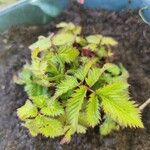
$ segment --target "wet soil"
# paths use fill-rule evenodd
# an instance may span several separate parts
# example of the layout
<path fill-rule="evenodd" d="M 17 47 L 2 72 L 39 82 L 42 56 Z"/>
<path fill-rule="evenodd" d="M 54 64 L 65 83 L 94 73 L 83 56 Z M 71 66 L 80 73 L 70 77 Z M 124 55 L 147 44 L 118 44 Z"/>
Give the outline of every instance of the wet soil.
<path fill-rule="evenodd" d="M 137 12 L 123 11 L 119 13 L 109 12 L 101 10 L 84 10 L 77 5 L 72 5 L 71 7 L 55 20 L 49 24 L 41 27 L 28 27 L 14 28 L 0 35 L 0 150 L 101 150 L 150 150 L 150 106 L 149 106 L 143 110 L 142 117 L 145 127 L 145 129 L 125 129 L 120 132 L 111 134 L 111 135 L 104 138 L 101 138 L 98 133 L 97 129 L 89 129 L 86 135 L 75 135 L 69 145 L 59 145 L 59 139 L 49 139 L 39 136 L 35 138 L 31 137 L 26 129 L 20 125 L 22 124 L 18 119 L 16 113 L 16 109 L 24 103 L 27 96 L 23 91 L 23 87 L 16 85 L 13 81 L 13 75 L 17 73 L 25 62 L 30 59 L 30 53 L 28 46 L 35 41 L 39 35 L 46 35 L 50 32 L 55 32 L 55 24 L 61 21 L 70 21 L 79 24 L 83 27 L 83 35 L 94 34 L 101 34 L 114 37 L 119 43 L 118 47 L 113 49 L 116 62 L 121 62 L 128 70 L 130 74 L 130 78 L 129 81 L 131 85 L 130 88 L 131 95 L 135 101 L 136 100 L 139 105 L 141 104 L 150 97 L 150 27 L 143 23 Z"/>

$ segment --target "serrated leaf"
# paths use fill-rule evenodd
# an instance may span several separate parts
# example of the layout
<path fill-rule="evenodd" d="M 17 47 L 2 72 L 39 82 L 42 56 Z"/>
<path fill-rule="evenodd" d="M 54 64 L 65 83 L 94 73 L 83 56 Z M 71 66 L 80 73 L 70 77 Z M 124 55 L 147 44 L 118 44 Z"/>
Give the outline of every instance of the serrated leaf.
<path fill-rule="evenodd" d="M 109 63 L 110 67 L 106 70 L 111 73 L 111 74 L 116 76 L 120 74 L 120 69 L 117 65 Z"/>
<path fill-rule="evenodd" d="M 104 87 L 101 88 L 96 91 L 97 94 L 101 94 L 102 93 L 109 96 L 109 94 L 110 96 L 112 92 L 115 93 L 121 93 L 119 92 L 126 93 L 128 90 L 129 84 L 125 82 L 120 82 L 116 83 L 110 84 L 104 86 Z"/>
<path fill-rule="evenodd" d="M 67 130 L 64 137 L 63 138 L 60 143 L 61 144 L 66 144 L 67 143 L 68 145 L 69 141 L 70 143 L 71 137 L 75 132 L 75 129 L 73 127 L 69 126 L 66 127 Z"/>
<path fill-rule="evenodd" d="M 60 103 L 56 100 L 53 101 L 49 100 L 48 105 L 44 107 L 41 109 L 41 113 L 45 115 L 55 117 L 53 116 L 58 116 L 64 113 L 63 107 L 62 107 Z"/>
<path fill-rule="evenodd" d="M 101 97 L 102 101 L 101 105 L 102 105 L 103 108 L 105 113 L 111 117 L 111 118 L 122 126 L 139 127 L 143 128 L 143 124 L 141 120 L 141 117 L 139 109 L 138 110 L 137 106 L 134 101 L 129 101 L 128 90 L 127 92 L 128 84 L 123 82 L 117 82 L 119 83 L 114 83 L 103 87 L 98 90 L 97 89 L 97 94 Z"/>
<path fill-rule="evenodd" d="M 86 39 L 88 43 L 93 44 L 100 44 L 100 42 L 102 38 L 102 36 L 100 35 L 89 35 L 91 36 L 87 36 Z"/>
<path fill-rule="evenodd" d="M 66 109 L 67 113 L 67 117 L 70 124 L 76 129 L 78 124 L 79 114 L 80 111 L 85 97 L 86 95 L 87 88 L 84 86 L 80 86 L 76 91 L 75 89 L 75 93 L 71 95 L 73 96 L 68 100 Z"/>
<path fill-rule="evenodd" d="M 71 90 L 68 91 L 68 92 L 61 95 L 61 99 L 64 100 L 68 100 L 69 98 L 73 93 L 73 89 Z"/>
<path fill-rule="evenodd" d="M 33 82 L 38 84 L 44 87 L 50 87 L 50 86 L 54 84 L 49 82 L 51 81 L 50 80 L 48 76 L 44 74 L 45 75 L 40 75 L 36 76 L 33 78 Z"/>
<path fill-rule="evenodd" d="M 95 68 L 92 68 L 89 70 L 87 78 L 85 80 L 87 84 L 91 87 L 97 82 L 102 73 L 102 70 L 99 68 L 93 67 Z"/>
<path fill-rule="evenodd" d="M 101 40 L 101 45 L 109 45 L 114 46 L 118 44 L 118 42 L 112 38 L 110 37 L 103 37 Z"/>
<path fill-rule="evenodd" d="M 103 123 L 100 127 L 100 134 L 104 136 L 105 136 L 111 133 L 112 131 L 117 130 L 119 129 L 119 125 L 116 124 L 116 122 L 114 122 L 111 118 L 107 116 L 105 119 L 105 121 Z"/>
<path fill-rule="evenodd" d="M 87 120 L 88 124 L 93 127 L 97 125 L 99 122 L 101 117 L 100 116 L 100 111 L 99 113 L 100 106 L 98 98 L 95 93 L 92 93 L 90 96 L 87 106 L 86 110 Z"/>
<path fill-rule="evenodd" d="M 77 133 L 80 133 L 85 134 L 87 129 L 87 128 L 82 125 L 78 124 L 77 129 Z"/>
<path fill-rule="evenodd" d="M 103 47 L 99 47 L 101 48 L 98 48 L 97 53 L 100 58 L 105 57 L 109 56 L 108 55 L 108 51 Z"/>
<path fill-rule="evenodd" d="M 57 137 L 64 134 L 63 131 L 63 127 L 61 123 L 60 121 L 59 123 L 59 121 L 55 119 L 47 118 L 45 116 L 44 121 L 44 125 L 41 129 L 41 134 L 42 134 L 47 137 L 51 137 L 52 138 Z"/>
<path fill-rule="evenodd" d="M 86 112 L 84 111 L 85 112 L 80 112 L 79 115 L 79 124 L 80 124 L 86 127 L 89 127 L 88 120 L 87 122 L 87 117 L 84 116 L 86 116 Z"/>
<path fill-rule="evenodd" d="M 61 47 L 58 51 L 58 55 L 60 58 L 61 59 L 65 62 L 69 63 L 75 61 L 79 54 L 79 52 L 76 48 L 69 46 L 63 46 L 65 47 Z"/>
<path fill-rule="evenodd" d="M 34 48 L 36 49 L 32 50 L 31 56 L 32 60 L 37 59 L 38 59 L 38 54 L 40 53 L 40 49 L 38 48 Z"/>
<path fill-rule="evenodd" d="M 42 86 L 35 83 L 29 83 L 31 84 L 26 84 L 25 86 L 25 90 L 30 97 L 35 96 L 43 95 L 47 94 L 48 88 Z"/>
<path fill-rule="evenodd" d="M 63 28 L 58 32 L 61 33 L 59 32 L 64 33 L 72 33 L 76 35 L 80 34 L 81 32 L 81 27 L 73 24 L 72 22 L 66 23 L 67 22 L 62 22 L 56 25 L 58 26 L 55 27 L 59 28 Z"/>
<path fill-rule="evenodd" d="M 37 112 L 38 113 L 36 106 L 35 108 L 35 104 L 34 106 L 30 100 L 27 100 L 23 106 L 17 109 L 17 113 L 18 117 L 22 120 L 24 120 L 28 118 L 37 116 Z"/>
<path fill-rule="evenodd" d="M 30 70 L 29 69 L 29 65 L 25 65 L 23 69 L 19 74 L 19 76 L 15 81 L 15 83 L 20 84 L 32 83 L 31 82 L 31 78 L 32 74 Z"/>
<path fill-rule="evenodd" d="M 46 50 L 50 48 L 51 46 L 51 37 L 48 37 L 40 36 L 37 42 L 36 42 L 29 47 L 31 50 L 39 49 L 37 50 L 41 51 Z"/>
<path fill-rule="evenodd" d="M 53 64 L 53 63 L 49 61 L 48 63 L 47 70 L 49 76 L 51 77 L 53 77 L 55 75 L 59 75 L 59 70 L 58 72 L 57 64 Z M 50 75 L 51 75 L 52 76 L 50 76 Z"/>
<path fill-rule="evenodd" d="M 32 60 L 32 64 L 30 70 L 32 71 L 35 76 L 41 76 L 45 74 L 47 70 L 48 65 L 47 61 L 34 60 L 33 62 Z"/>
<path fill-rule="evenodd" d="M 48 97 L 45 95 L 41 95 L 37 96 L 32 96 L 31 98 L 33 102 L 36 106 L 36 107 L 41 108 L 45 107 L 47 105 L 47 101 Z"/>
<path fill-rule="evenodd" d="M 81 67 L 75 71 L 75 77 L 81 80 L 82 81 L 83 81 L 85 77 L 85 73 L 83 71 L 83 67 Z"/>
<path fill-rule="evenodd" d="M 122 66 L 120 66 L 120 75 L 118 76 L 112 76 L 112 75 L 108 73 L 104 73 L 101 79 L 102 80 L 104 80 L 106 82 L 110 84 L 110 83 L 121 82 L 127 82 L 127 80 L 129 76 L 128 71 Z"/>
<path fill-rule="evenodd" d="M 26 127 L 27 127 L 32 135 L 33 136 L 37 136 L 38 134 L 42 134 L 47 137 L 53 137 L 51 138 L 59 136 L 63 134 L 63 130 L 61 122 L 57 121 L 59 120 L 49 118 L 41 115 L 39 115 L 34 119 L 30 119 L 26 121 L 25 126 Z"/>
<path fill-rule="evenodd" d="M 61 81 L 57 86 L 55 95 L 58 96 L 59 96 L 74 88 L 78 86 L 79 83 L 78 82 L 76 78 L 72 76 L 69 76 L 67 75 L 64 80 Z"/>
<path fill-rule="evenodd" d="M 81 44 L 79 45 L 83 46 L 87 44 L 87 41 L 83 38 L 79 36 L 77 36 L 76 39 L 76 43 Z"/>
<path fill-rule="evenodd" d="M 74 42 L 75 38 L 73 34 L 69 33 L 60 33 L 56 34 L 54 37 L 53 35 L 52 43 L 57 46 L 64 45 L 70 45 Z"/>
<path fill-rule="evenodd" d="M 81 33 L 81 29 L 83 29 L 79 26 L 76 26 L 74 30 L 73 29 L 73 33 L 76 35 L 79 35 Z"/>
<path fill-rule="evenodd" d="M 94 58 L 89 60 L 85 63 L 85 65 L 76 70 L 75 75 L 78 79 L 83 80 L 84 80 L 91 67 L 98 61 L 96 60 L 98 59 Z"/>
<path fill-rule="evenodd" d="M 26 129 L 27 127 L 30 133 L 33 137 L 37 136 L 40 132 L 39 130 L 39 126 L 36 121 L 35 119 L 27 119 L 25 123 L 26 124 L 23 124 L 24 127 L 25 125 Z"/>
<path fill-rule="evenodd" d="M 96 50 L 97 52 L 97 44 L 91 43 L 93 44 L 89 44 L 82 48 L 87 49 L 88 49 L 95 52 Z"/>
<path fill-rule="evenodd" d="M 72 29 L 76 26 L 74 24 L 70 22 L 71 23 L 62 22 L 56 25 L 57 28 L 67 28 Z"/>

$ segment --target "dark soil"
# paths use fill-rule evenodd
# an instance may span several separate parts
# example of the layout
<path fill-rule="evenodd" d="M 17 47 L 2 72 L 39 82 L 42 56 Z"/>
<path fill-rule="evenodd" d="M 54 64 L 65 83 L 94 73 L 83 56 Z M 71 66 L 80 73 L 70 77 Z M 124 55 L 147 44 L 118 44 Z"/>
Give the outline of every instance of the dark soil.
<path fill-rule="evenodd" d="M 141 18 L 137 14 L 137 12 L 130 12 L 132 11 L 116 13 L 99 10 L 84 10 L 73 4 L 70 8 L 54 21 L 47 25 L 40 28 L 34 27 L 26 28 L 28 27 L 14 28 L 7 32 L 0 35 L 0 107 L 0 150 L 66 150 L 140 150 L 150 150 L 150 106 L 144 109 L 142 116 L 145 127 L 145 129 L 126 129 L 104 138 L 100 137 L 96 129 L 90 129 L 86 135 L 75 135 L 70 144 L 61 146 L 59 143 L 59 139 L 52 140 L 40 136 L 33 138 L 29 135 L 27 130 L 21 126 L 21 123 L 18 119 L 16 113 L 16 109 L 22 105 L 26 99 L 26 95 L 23 91 L 23 87 L 16 85 L 13 81 L 13 75 L 17 73 L 25 62 L 30 58 L 30 52 L 27 47 L 36 40 L 38 35 L 46 35 L 50 32 L 55 31 L 55 24 L 61 21 L 70 21 L 82 25 L 83 29 L 83 33 L 84 35 L 99 33 L 107 36 L 111 36 L 120 42 L 119 43 L 118 47 L 113 49 L 116 62 L 121 62 L 128 70 L 130 74 L 130 78 L 129 81 L 131 85 L 130 89 L 132 98 L 137 101 L 138 104 L 141 104 L 150 97 L 150 27 L 142 22 Z"/>

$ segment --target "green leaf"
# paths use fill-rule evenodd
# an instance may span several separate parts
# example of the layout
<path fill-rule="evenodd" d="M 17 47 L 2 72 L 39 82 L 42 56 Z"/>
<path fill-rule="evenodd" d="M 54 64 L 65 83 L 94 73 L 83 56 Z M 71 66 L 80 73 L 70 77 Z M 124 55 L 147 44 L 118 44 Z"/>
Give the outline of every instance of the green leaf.
<path fill-rule="evenodd" d="M 120 69 L 117 65 L 109 63 L 110 67 L 106 70 L 111 73 L 111 74 L 116 76 L 120 74 Z"/>
<path fill-rule="evenodd" d="M 37 114 L 38 112 L 36 107 L 32 104 L 30 100 L 27 100 L 25 104 L 21 107 L 17 109 L 17 113 L 18 117 L 22 120 L 24 120 L 28 118 L 37 116 Z"/>
<path fill-rule="evenodd" d="M 37 42 L 36 42 L 29 47 L 31 50 L 39 49 L 41 51 L 49 49 L 51 46 L 51 37 L 49 36 L 50 37 L 46 37 L 40 36 Z"/>
<path fill-rule="evenodd" d="M 84 67 L 81 67 L 75 71 L 75 77 L 81 80 L 82 81 L 83 81 L 86 75 L 85 74 L 83 71 Z"/>
<path fill-rule="evenodd" d="M 87 129 L 87 128 L 82 125 L 78 124 L 77 129 L 77 133 L 80 133 L 85 134 Z"/>
<path fill-rule="evenodd" d="M 58 53 L 58 55 L 60 58 L 61 59 L 65 62 L 69 63 L 75 61 L 77 58 L 79 54 L 79 52 L 76 48 L 69 46 L 66 46 L 59 48 Z"/>
<path fill-rule="evenodd" d="M 98 47 L 97 53 L 100 58 L 107 57 L 108 55 L 108 51 L 105 49 L 107 48 L 101 47 L 99 49 Z"/>
<path fill-rule="evenodd" d="M 62 22 L 56 25 L 58 26 L 55 27 L 59 28 L 63 28 L 58 32 L 65 33 L 72 33 L 76 35 L 80 34 L 81 32 L 81 27 L 73 24 L 72 22 L 66 23 L 67 22 Z"/>
<path fill-rule="evenodd" d="M 47 94 L 48 88 L 42 86 L 35 83 L 29 83 L 31 84 L 26 84 L 25 86 L 25 90 L 30 97 L 35 96 L 43 95 Z"/>
<path fill-rule="evenodd" d="M 103 108 L 105 113 L 111 117 L 111 118 L 122 126 L 139 127 L 143 128 L 143 124 L 141 120 L 141 117 L 139 109 L 138 110 L 137 106 L 134 101 L 129 101 L 128 90 L 127 92 L 128 84 L 123 82 L 117 82 L 119 83 L 115 83 L 108 85 L 104 86 L 104 87 L 97 90 L 97 94 L 101 97 L 102 101 L 101 105 L 102 105 Z"/>
<path fill-rule="evenodd" d="M 85 78 L 91 67 L 95 64 L 96 64 L 97 60 L 97 58 L 95 58 L 88 60 L 85 64 L 85 65 L 76 70 L 75 75 L 77 78 L 83 81 Z"/>
<path fill-rule="evenodd" d="M 118 42 L 112 38 L 110 37 L 103 37 L 101 40 L 101 45 L 109 45 L 114 46 L 118 44 Z"/>
<path fill-rule="evenodd" d="M 70 33 L 60 33 L 56 34 L 54 37 L 53 35 L 52 42 L 53 44 L 57 46 L 64 45 L 69 45 L 73 44 L 73 43 L 75 39 L 74 35 Z"/>
<path fill-rule="evenodd" d="M 55 95 L 58 96 L 59 96 L 74 88 L 78 86 L 79 83 L 78 82 L 76 78 L 72 76 L 68 76 L 68 74 L 63 81 L 62 79 L 61 81 L 57 86 Z"/>
<path fill-rule="evenodd" d="M 79 117 L 79 124 L 85 126 L 85 127 L 89 127 L 89 124 L 87 120 L 87 117 L 84 116 L 86 116 L 86 112 L 84 111 L 85 112 L 80 112 Z"/>
<path fill-rule="evenodd" d="M 37 136 L 38 134 L 42 134 L 47 137 L 51 137 L 53 138 L 59 136 L 63 134 L 63 130 L 61 122 L 57 121 L 59 120 L 49 118 L 41 115 L 39 115 L 34 119 L 28 119 L 25 124 L 25 128 L 26 126 L 29 130 L 32 136 Z"/>
<path fill-rule="evenodd" d="M 43 121 L 44 121 L 43 127 L 41 129 L 41 134 L 42 134 L 47 137 L 51 137 L 52 138 L 57 137 L 64 134 L 63 131 L 63 127 L 61 123 L 60 121 L 59 123 L 59 121 L 55 119 L 47 118 L 45 117 Z"/>
<path fill-rule="evenodd" d="M 33 62 L 32 60 L 32 64 L 30 69 L 33 73 L 35 76 L 41 76 L 45 75 L 45 74 L 47 70 L 48 65 L 47 61 L 34 60 Z"/>
<path fill-rule="evenodd" d="M 105 120 L 101 126 L 100 127 L 100 134 L 104 136 L 105 136 L 111 133 L 112 131 L 120 129 L 118 128 L 120 127 L 116 124 L 117 123 L 113 121 L 110 117 L 106 116 Z"/>
<path fill-rule="evenodd" d="M 57 28 L 66 28 L 71 30 L 75 28 L 75 25 L 73 23 L 69 22 L 70 23 L 62 22 L 56 25 Z"/>
<path fill-rule="evenodd" d="M 81 110 L 84 99 L 86 95 L 87 88 L 84 86 L 80 86 L 76 91 L 75 89 L 75 93 L 71 95 L 73 96 L 68 100 L 66 109 L 67 113 L 67 117 L 70 124 L 76 129 L 78 124 L 79 114 L 80 110 Z"/>
<path fill-rule="evenodd" d="M 31 56 L 32 60 L 34 60 L 39 59 L 38 54 L 39 56 L 40 50 L 41 49 L 37 48 L 33 50 L 32 49 Z"/>
<path fill-rule="evenodd" d="M 98 81 L 100 76 L 101 76 L 102 72 L 102 70 L 100 68 L 94 67 L 89 70 L 87 78 L 85 79 L 87 84 L 91 87 Z"/>
<path fill-rule="evenodd" d="M 41 108 L 45 107 L 47 105 L 47 101 L 48 97 L 45 95 L 41 95 L 37 96 L 32 96 L 31 98 L 33 102 L 36 106 L 36 107 Z"/>
<path fill-rule="evenodd" d="M 22 124 L 27 128 L 28 128 L 28 129 L 30 133 L 33 137 L 37 136 L 40 132 L 39 130 L 41 126 L 40 123 L 40 119 L 39 121 L 37 116 L 36 118 L 32 119 L 27 119 L 25 123 L 26 124 Z"/>
<path fill-rule="evenodd" d="M 101 94 L 102 93 L 109 96 L 109 94 L 110 96 L 113 90 L 113 93 L 121 93 L 119 92 L 123 93 L 123 94 L 128 92 L 128 90 L 129 84 L 125 82 L 119 82 L 117 83 L 109 84 L 104 86 L 104 87 L 101 88 L 96 91 L 97 94 Z"/>
<path fill-rule="evenodd" d="M 65 127 L 68 128 L 67 132 L 66 132 L 64 137 L 63 138 L 60 143 L 62 144 L 69 143 L 71 139 L 71 137 L 75 132 L 74 128 L 70 126 Z"/>
<path fill-rule="evenodd" d="M 102 36 L 100 35 L 89 35 L 91 36 L 87 36 L 86 39 L 88 43 L 93 44 L 100 44 L 100 42 L 102 38 Z"/>
<path fill-rule="evenodd" d="M 76 39 L 76 43 L 80 44 L 81 46 L 85 46 L 87 43 L 87 41 L 83 38 L 79 36 L 77 36 Z"/>
<path fill-rule="evenodd" d="M 100 111 L 99 113 L 100 106 L 99 101 L 95 93 L 92 93 L 90 96 L 87 106 L 86 111 L 87 123 L 88 121 L 89 125 L 93 127 L 97 125 L 98 124 L 101 117 L 100 116 Z"/>
<path fill-rule="evenodd" d="M 60 103 L 56 100 L 52 101 L 50 99 L 47 106 L 42 108 L 41 111 L 41 113 L 45 115 L 55 117 L 53 116 L 58 116 L 64 113 L 63 107 L 62 107 Z"/>
<path fill-rule="evenodd" d="M 69 98 L 73 93 L 73 89 L 71 90 L 70 90 L 67 92 L 61 95 L 61 99 L 64 100 L 68 100 Z"/>
<path fill-rule="evenodd" d="M 88 49 L 95 52 L 97 51 L 97 46 L 98 48 L 97 44 L 91 43 L 93 44 L 89 44 L 82 48 L 87 49 Z"/>
<path fill-rule="evenodd" d="M 128 71 L 122 66 L 120 66 L 120 75 L 116 76 L 113 76 L 109 73 L 104 73 L 101 79 L 102 80 L 103 80 L 108 83 L 111 84 L 109 83 L 122 82 L 127 82 L 127 80 L 129 76 Z"/>
<path fill-rule="evenodd" d="M 42 75 L 38 76 L 40 75 L 36 76 L 33 77 L 33 82 L 38 84 L 44 87 L 50 87 L 50 86 L 54 84 L 52 82 L 51 84 L 48 76 L 49 75 L 44 75 L 46 74 Z"/>
<path fill-rule="evenodd" d="M 23 69 L 22 72 L 19 73 L 19 77 L 14 81 L 18 84 L 22 84 L 31 83 L 31 78 L 32 74 L 29 68 L 29 65 L 26 64 Z"/>

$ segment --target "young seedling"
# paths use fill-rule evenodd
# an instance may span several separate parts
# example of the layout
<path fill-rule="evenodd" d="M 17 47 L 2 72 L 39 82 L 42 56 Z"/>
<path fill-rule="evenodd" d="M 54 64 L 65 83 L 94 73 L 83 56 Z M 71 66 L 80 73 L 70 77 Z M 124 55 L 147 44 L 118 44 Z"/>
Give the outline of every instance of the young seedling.
<path fill-rule="evenodd" d="M 87 129 L 91 127 L 99 126 L 100 135 L 106 135 L 115 130 L 117 130 L 121 127 L 136 127 L 143 128 L 143 124 L 141 120 L 141 113 L 134 101 L 130 98 L 128 90 L 129 85 L 127 82 L 128 76 L 128 72 L 122 65 L 118 65 L 108 62 L 111 52 L 110 47 L 118 44 L 113 38 L 100 35 L 90 35 L 86 37 L 80 36 L 81 31 L 81 27 L 77 26 L 72 23 L 67 23 L 63 22 L 57 25 L 58 32 L 47 37 L 40 36 L 37 42 L 30 46 L 31 52 L 31 62 L 24 65 L 23 69 L 19 75 L 16 82 L 23 85 L 28 97 L 24 105 L 17 110 L 18 117 L 23 121 L 25 127 L 28 128 L 32 136 L 36 136 L 39 134 L 52 138 L 60 136 L 63 136 L 61 143 L 67 143 L 71 140 L 71 136 L 76 133 L 86 133 Z"/>

